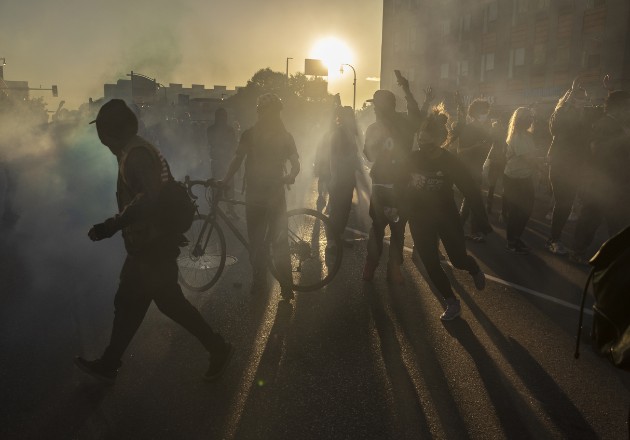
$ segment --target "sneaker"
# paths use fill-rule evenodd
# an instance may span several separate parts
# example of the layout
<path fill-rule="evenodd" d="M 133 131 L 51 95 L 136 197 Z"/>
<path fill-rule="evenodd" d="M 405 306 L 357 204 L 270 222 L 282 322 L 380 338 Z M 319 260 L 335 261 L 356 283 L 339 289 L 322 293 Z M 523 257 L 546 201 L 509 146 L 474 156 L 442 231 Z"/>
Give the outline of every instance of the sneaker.
<path fill-rule="evenodd" d="M 377 265 L 376 264 L 369 261 L 366 261 L 365 265 L 364 266 L 362 278 L 366 281 L 372 281 L 374 277 L 375 269 L 376 271 Z"/>
<path fill-rule="evenodd" d="M 447 308 L 440 317 L 441 320 L 446 321 L 450 321 L 460 316 L 461 314 L 461 308 L 460 301 L 456 298 L 447 298 Z"/>
<path fill-rule="evenodd" d="M 230 361 L 233 356 L 234 351 L 233 346 L 229 343 L 225 343 L 224 348 L 218 352 L 212 353 L 210 355 L 209 367 L 204 376 L 204 380 L 208 382 L 212 382 L 216 380 L 223 374 L 227 367 Z"/>
<path fill-rule="evenodd" d="M 484 290 L 484 289 L 486 285 L 486 278 L 484 273 L 481 269 L 476 273 L 471 275 L 473 279 L 475 286 L 476 290 Z"/>
<path fill-rule="evenodd" d="M 510 243 L 510 241 L 506 246 L 506 250 L 510 252 L 512 252 L 516 254 L 524 255 L 528 254 L 528 251 L 519 245 L 518 242 L 514 242 Z"/>
<path fill-rule="evenodd" d="M 552 253 L 558 255 L 566 255 L 568 252 L 566 248 L 564 246 L 560 241 L 552 241 L 547 245 L 547 249 Z"/>
<path fill-rule="evenodd" d="M 75 365 L 84 372 L 101 381 L 109 385 L 114 384 L 118 372 L 118 368 L 112 369 L 111 367 L 104 365 L 101 359 L 89 361 L 77 356 L 74 361 Z"/>
<path fill-rule="evenodd" d="M 396 263 L 388 263 L 387 272 L 387 281 L 391 283 L 396 285 L 400 285 L 404 284 L 404 279 L 400 269 L 400 266 Z"/>

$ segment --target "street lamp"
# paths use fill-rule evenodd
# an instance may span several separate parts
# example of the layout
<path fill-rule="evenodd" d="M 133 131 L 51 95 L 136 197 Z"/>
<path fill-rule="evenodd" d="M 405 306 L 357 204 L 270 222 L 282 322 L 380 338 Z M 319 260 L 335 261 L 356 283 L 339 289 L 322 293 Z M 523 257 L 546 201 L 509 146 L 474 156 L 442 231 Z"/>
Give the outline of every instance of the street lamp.
<path fill-rule="evenodd" d="M 353 85 L 353 110 L 355 110 L 356 100 L 356 71 L 354 67 L 352 65 L 348 64 L 341 64 L 340 69 L 340 73 L 343 74 L 344 72 L 344 68 L 342 67 L 346 66 L 350 67 L 353 71 L 354 78 Z"/>

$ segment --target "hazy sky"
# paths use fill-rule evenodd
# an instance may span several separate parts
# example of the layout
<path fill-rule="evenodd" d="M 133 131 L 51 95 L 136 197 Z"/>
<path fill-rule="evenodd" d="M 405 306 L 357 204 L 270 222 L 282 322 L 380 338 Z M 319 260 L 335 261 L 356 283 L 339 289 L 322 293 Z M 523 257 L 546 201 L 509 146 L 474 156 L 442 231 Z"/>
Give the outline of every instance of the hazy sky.
<path fill-rule="evenodd" d="M 330 0 L 308 1 L 284 0 L 177 0 L 61 0 L 0 0 L 0 57 L 7 58 L 3 76 L 8 80 L 27 80 L 31 87 L 59 85 L 60 99 L 51 98 L 51 92 L 32 92 L 32 96 L 43 95 L 53 111 L 62 98 L 70 109 L 91 98 L 103 97 L 103 83 L 116 81 L 132 70 L 156 78 L 161 83 L 205 84 L 208 89 L 215 85 L 225 85 L 231 89 L 244 84 L 258 69 L 266 67 L 285 72 L 286 57 L 291 57 L 289 73 L 304 71 L 304 59 L 312 55 L 311 50 L 318 40 L 332 36 L 344 41 L 353 53 L 353 59 L 349 61 L 357 70 L 357 108 L 378 88 L 378 83 L 365 78 L 379 78 L 382 22 L 382 0 Z M 341 92 L 343 105 L 352 105 L 352 74 L 349 70 L 343 76 L 330 77 L 329 92 Z"/>

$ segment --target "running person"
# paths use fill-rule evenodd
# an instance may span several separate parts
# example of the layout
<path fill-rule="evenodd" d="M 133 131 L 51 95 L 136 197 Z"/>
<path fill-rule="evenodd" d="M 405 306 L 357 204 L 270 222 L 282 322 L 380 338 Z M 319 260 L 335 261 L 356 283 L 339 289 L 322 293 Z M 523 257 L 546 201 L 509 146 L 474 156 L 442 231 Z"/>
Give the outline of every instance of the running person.
<path fill-rule="evenodd" d="M 487 220 L 479 187 L 464 164 L 451 153 L 440 147 L 447 138 L 446 119 L 444 114 L 432 113 L 420 129 L 419 136 L 419 150 L 412 152 L 408 159 L 407 168 L 410 179 L 406 197 L 410 228 L 415 248 L 431 280 L 445 299 L 447 307 L 440 319 L 447 321 L 457 318 L 461 313 L 460 301 L 456 297 L 446 274 L 440 264 L 439 251 L 439 242 L 442 242 L 450 260 L 454 267 L 468 271 L 472 277 L 476 288 L 480 290 L 485 289 L 485 276 L 473 257 L 467 254 L 463 229 L 457 207 L 454 200 L 453 183 L 467 197 L 471 208 L 480 221 L 480 232 L 489 233 L 492 229 Z"/>

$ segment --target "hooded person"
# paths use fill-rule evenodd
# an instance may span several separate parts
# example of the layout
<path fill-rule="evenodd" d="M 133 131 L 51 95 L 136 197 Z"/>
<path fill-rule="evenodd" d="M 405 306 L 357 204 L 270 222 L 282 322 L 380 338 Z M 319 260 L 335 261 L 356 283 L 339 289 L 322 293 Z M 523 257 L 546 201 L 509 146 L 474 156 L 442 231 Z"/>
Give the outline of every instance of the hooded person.
<path fill-rule="evenodd" d="M 279 114 L 283 107 L 279 96 L 267 92 L 257 98 L 257 120 L 254 126 L 244 131 L 234 156 L 221 183 L 228 184 L 245 160 L 245 176 L 246 219 L 250 250 L 250 261 L 253 271 L 251 294 L 260 294 L 268 291 L 267 274 L 268 267 L 267 260 L 268 256 L 267 237 L 274 237 L 271 241 L 271 249 L 274 256 L 274 264 L 278 271 L 283 299 L 289 301 L 294 298 L 292 271 L 289 253 L 288 234 L 288 223 L 285 190 L 285 185 L 294 183 L 300 169 L 299 157 L 293 137 L 286 129 Z M 291 165 L 289 173 L 284 174 L 287 161 Z"/>
<path fill-rule="evenodd" d="M 183 327 L 198 339 L 210 354 L 210 363 L 204 378 L 209 381 L 217 379 L 224 371 L 233 353 L 233 348 L 207 324 L 197 309 L 185 298 L 179 285 L 177 259 L 183 236 L 165 229 L 157 215 L 158 197 L 162 184 L 173 178 L 168 163 L 155 147 L 137 134 L 139 121 L 123 100 L 113 99 L 104 104 L 99 111 L 95 123 L 99 139 L 116 156 L 118 163 L 117 193 L 118 213 L 89 229 L 88 236 L 93 241 L 99 241 L 111 237 L 121 230 L 127 254 L 120 276 L 120 283 L 114 300 L 115 312 L 110 342 L 100 358 L 91 361 L 78 357 L 74 361 L 81 370 L 107 383 L 113 383 L 122 363 L 121 358 L 143 320 L 152 301 L 160 311 Z"/>

